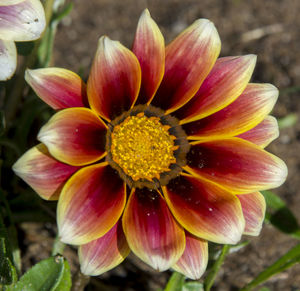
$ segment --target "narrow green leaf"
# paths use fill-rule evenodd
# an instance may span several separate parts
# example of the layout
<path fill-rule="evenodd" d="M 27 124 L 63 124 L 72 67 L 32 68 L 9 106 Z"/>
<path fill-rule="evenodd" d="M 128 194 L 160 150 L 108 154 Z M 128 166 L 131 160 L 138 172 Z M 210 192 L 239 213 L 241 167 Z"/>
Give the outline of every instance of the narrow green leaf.
<path fill-rule="evenodd" d="M 177 272 L 173 272 L 172 276 L 170 278 L 164 291 L 182 291 L 183 285 L 185 280 L 185 276 Z"/>
<path fill-rule="evenodd" d="M 17 280 L 17 276 L 15 268 L 12 263 L 10 259 L 7 255 L 6 251 L 5 240 L 4 238 L 0 237 L 0 286 L 1 284 L 5 285 L 9 285 L 16 281 Z"/>
<path fill-rule="evenodd" d="M 203 284 L 199 283 L 200 282 L 196 282 L 190 281 L 192 282 L 188 282 L 184 283 L 182 290 L 183 291 L 201 291 L 205 290 L 203 288 Z"/>
<path fill-rule="evenodd" d="M 4 133 L 6 126 L 5 118 L 5 114 L 4 114 L 3 110 L 0 110 L 0 135 L 1 137 Z"/>
<path fill-rule="evenodd" d="M 71 286 L 71 282 L 70 271 L 69 266 L 62 256 L 56 256 L 44 260 L 40 262 L 34 266 L 22 276 L 18 282 L 13 286 L 6 289 L 8 291 L 69 291 Z"/>
<path fill-rule="evenodd" d="M 258 285 L 264 282 L 274 275 L 283 271 L 289 268 L 295 264 L 300 262 L 300 244 L 298 244 L 280 258 L 273 264 L 267 268 L 248 284 L 243 288 L 239 291 L 247 291 L 251 290 Z"/>
<path fill-rule="evenodd" d="M 272 291 L 270 289 L 266 287 L 263 287 L 258 290 L 260 291 Z"/>
<path fill-rule="evenodd" d="M 300 240 L 300 227 L 298 223 L 296 218 L 291 211 L 286 205 L 283 200 L 280 199 L 277 195 L 270 191 L 261 191 L 264 196 L 268 207 L 267 208 L 266 221 L 270 223 L 281 231 L 290 235 Z"/>
<path fill-rule="evenodd" d="M 278 123 L 279 129 L 289 128 L 290 127 L 294 126 L 297 122 L 298 118 L 297 114 L 293 113 L 291 113 L 282 118 L 278 119 Z"/>

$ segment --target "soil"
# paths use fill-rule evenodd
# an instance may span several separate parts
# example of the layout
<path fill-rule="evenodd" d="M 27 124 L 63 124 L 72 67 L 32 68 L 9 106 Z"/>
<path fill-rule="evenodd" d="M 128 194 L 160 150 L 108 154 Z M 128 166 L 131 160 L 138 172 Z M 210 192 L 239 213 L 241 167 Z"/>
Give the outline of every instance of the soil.
<path fill-rule="evenodd" d="M 293 112 L 300 117 L 300 93 L 293 93 L 293 88 L 300 85 L 300 16 L 300 1 L 294 0 L 263 1 L 259 0 L 248 1 L 242 0 L 144 0 L 95 0 L 83 1 L 75 0 L 73 9 L 70 15 L 66 17 L 58 28 L 52 65 L 80 72 L 86 79 L 97 45 L 98 38 L 104 34 L 115 40 L 119 40 L 130 49 L 138 20 L 143 9 L 148 8 L 152 16 L 158 24 L 165 37 L 166 43 L 173 39 L 178 33 L 199 18 L 207 18 L 214 22 L 219 32 L 222 42 L 221 56 L 251 54 L 259 55 L 252 81 L 276 84 L 281 92 L 278 102 L 272 114 L 279 119 Z M 260 235 L 254 238 L 246 237 L 244 239 L 250 240 L 250 244 L 238 252 L 228 256 L 224 265 L 217 278 L 215 290 L 236 290 L 248 282 L 261 271 L 298 242 L 269 225 L 265 225 Z M 98 277 L 92 278 L 89 286 L 84 290 L 151 291 L 165 286 L 171 272 L 158 273 L 131 255 L 119 267 Z M 279 138 L 268 147 L 269 151 L 282 158 L 288 165 L 289 175 L 285 184 L 274 191 L 286 202 L 300 222 L 300 182 L 299 178 L 300 160 L 300 126 L 299 122 L 291 127 L 283 129 Z M 26 249 L 23 254 L 26 269 L 35 262 L 49 256 L 56 227 L 51 224 L 28 224 L 21 224 L 25 237 L 24 242 Z M 264 286 L 276 291 L 300 290 L 300 266 L 298 265 L 271 278 Z M 74 274 L 78 269 L 78 262 L 75 250 L 67 246 L 66 253 Z"/>

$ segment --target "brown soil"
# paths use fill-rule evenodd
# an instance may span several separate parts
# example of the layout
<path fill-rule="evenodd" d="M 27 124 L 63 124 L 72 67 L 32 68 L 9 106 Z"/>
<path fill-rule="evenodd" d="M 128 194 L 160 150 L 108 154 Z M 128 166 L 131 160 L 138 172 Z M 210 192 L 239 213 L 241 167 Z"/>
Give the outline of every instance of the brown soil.
<path fill-rule="evenodd" d="M 53 65 L 70 69 L 76 72 L 82 72 L 86 78 L 96 49 L 98 37 L 105 34 L 131 48 L 131 45 L 139 16 L 144 8 L 148 8 L 164 34 L 167 43 L 186 27 L 198 18 L 208 18 L 214 22 L 222 40 L 222 49 L 221 56 L 247 54 L 251 53 L 259 55 L 257 65 L 252 81 L 274 83 L 280 90 L 300 85 L 300 36 L 299 32 L 300 22 L 300 1 L 294 0 L 263 1 L 259 0 L 248 1 L 242 0 L 159 0 L 95 0 L 83 1 L 75 0 L 73 10 L 58 28 Z M 298 242 L 266 224 L 260 236 L 256 238 L 244 238 L 252 240 L 249 245 L 237 253 L 229 255 L 224 266 L 217 279 L 215 290 L 237 290 Z M 121 290 L 125 291 L 138 290 L 152 291 L 163 287 L 170 276 L 170 272 L 157 273 L 131 255 L 121 266 L 97 278 L 92 278 L 90 286 L 85 290 Z M 300 164 L 300 124 L 298 123 L 292 127 L 282 130 L 279 138 L 267 149 L 285 160 L 289 169 L 289 175 L 286 183 L 275 191 L 285 200 L 300 222 L 300 182 L 298 175 Z M 25 243 L 28 247 L 25 256 L 28 265 L 49 256 L 52 244 L 52 225 L 22 224 L 26 236 Z M 264 284 L 272 290 L 299 290 L 300 282 L 300 267 L 299 265 L 274 277 Z M 299 93 L 282 93 L 272 114 L 279 118 L 291 113 L 300 114 Z M 66 250 L 74 273 L 78 267 L 77 255 L 70 247 Z"/>

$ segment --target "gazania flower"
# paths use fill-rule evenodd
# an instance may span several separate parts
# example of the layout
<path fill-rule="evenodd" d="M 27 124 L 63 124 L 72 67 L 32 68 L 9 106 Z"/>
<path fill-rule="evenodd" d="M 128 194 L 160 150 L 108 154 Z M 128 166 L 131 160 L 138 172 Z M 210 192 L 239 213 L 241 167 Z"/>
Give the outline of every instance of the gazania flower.
<path fill-rule="evenodd" d="M 45 28 L 45 16 L 43 7 L 39 0 L 0 0 L 0 81 L 6 80 L 12 77 L 16 69 L 17 55 L 16 47 L 14 41 L 30 41 L 38 39 Z"/>
<path fill-rule="evenodd" d="M 130 250 L 142 260 L 157 270 L 162 271 L 171 267 L 193 279 L 199 278 L 205 270 L 208 258 L 207 241 L 223 244 L 236 244 L 240 239 L 242 234 L 259 235 L 265 211 L 265 201 L 259 190 L 277 187 L 283 183 L 287 174 L 286 166 L 281 160 L 263 149 L 270 142 L 279 135 L 276 119 L 268 115 L 277 100 L 278 91 L 273 85 L 249 83 L 256 59 L 254 55 L 218 58 L 220 50 L 220 39 L 214 26 L 210 21 L 203 19 L 198 20 L 183 32 L 165 48 L 162 34 L 146 9 L 139 21 L 132 51 L 105 36 L 101 38 L 86 86 L 79 76 L 65 69 L 51 68 L 26 71 L 26 80 L 41 99 L 58 111 L 40 131 L 37 137 L 41 143 L 24 154 L 14 166 L 15 172 L 24 180 L 44 199 L 58 200 L 57 218 L 59 234 L 63 242 L 79 246 L 79 256 L 82 272 L 89 275 L 98 275 L 120 264 L 128 254 Z"/>

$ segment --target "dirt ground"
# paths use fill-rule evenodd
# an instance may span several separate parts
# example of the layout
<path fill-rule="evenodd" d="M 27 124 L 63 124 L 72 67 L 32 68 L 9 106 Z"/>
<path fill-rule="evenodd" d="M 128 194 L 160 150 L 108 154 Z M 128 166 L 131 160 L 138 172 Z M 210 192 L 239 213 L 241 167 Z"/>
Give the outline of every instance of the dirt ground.
<path fill-rule="evenodd" d="M 219 32 L 222 42 L 221 56 L 246 54 L 251 53 L 258 55 L 257 66 L 251 81 L 273 83 L 283 92 L 272 114 L 280 119 L 290 113 L 295 113 L 300 117 L 300 99 L 299 93 L 287 92 L 286 88 L 293 88 L 300 85 L 300 16 L 300 1 L 294 0 L 263 1 L 259 0 L 248 1 L 244 0 L 147 0 L 94 0 L 84 1 L 74 0 L 74 9 L 58 28 L 53 65 L 70 69 L 76 72 L 82 72 L 86 78 L 96 49 L 98 38 L 104 34 L 115 40 L 119 40 L 130 49 L 139 17 L 144 8 L 148 8 L 164 34 L 167 43 L 197 18 L 208 18 L 214 22 Z M 252 240 L 249 245 L 237 253 L 229 255 L 218 277 L 215 290 L 236 290 L 241 287 L 298 242 L 266 224 L 258 238 L 244 238 Z M 92 278 L 90 286 L 85 290 L 106 290 L 127 291 L 140 290 L 151 291 L 163 287 L 170 276 L 171 272 L 157 273 L 131 255 L 121 266 L 97 278 Z M 299 121 L 296 125 L 282 130 L 279 138 L 269 146 L 268 150 L 285 160 L 289 169 L 289 175 L 286 183 L 275 191 L 286 201 L 300 222 L 300 182 L 298 178 L 300 166 L 300 126 Z M 27 234 L 26 241 L 31 254 L 35 252 L 37 261 L 48 256 L 44 251 L 51 248 L 52 225 L 34 225 L 23 224 L 23 228 Z M 264 286 L 276 291 L 300 290 L 300 267 L 299 265 L 272 278 Z M 76 254 L 70 247 L 66 251 L 74 272 L 78 266 Z M 28 262 L 34 260 L 28 257 Z"/>

